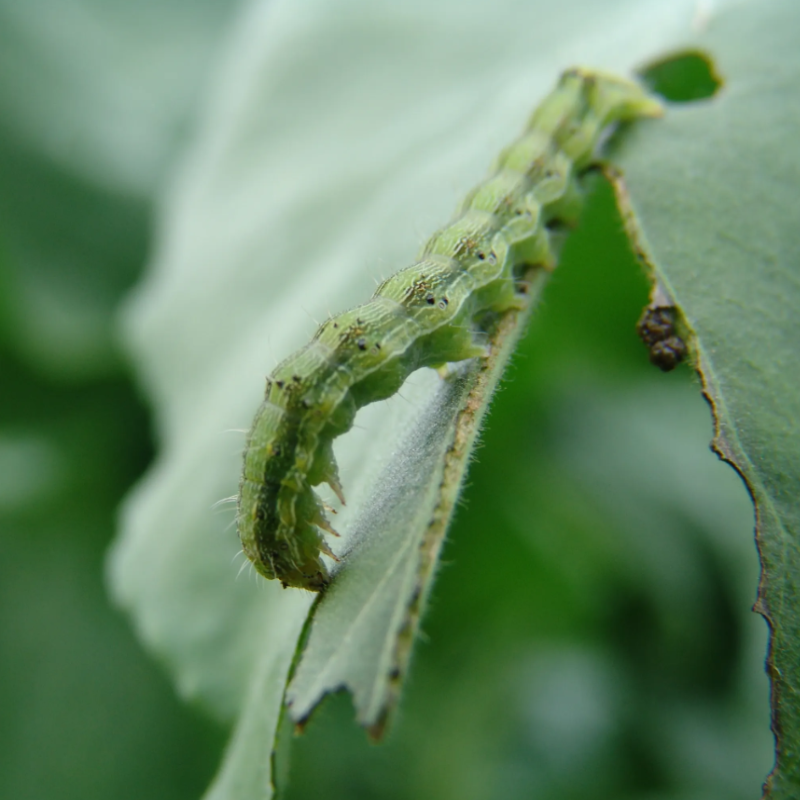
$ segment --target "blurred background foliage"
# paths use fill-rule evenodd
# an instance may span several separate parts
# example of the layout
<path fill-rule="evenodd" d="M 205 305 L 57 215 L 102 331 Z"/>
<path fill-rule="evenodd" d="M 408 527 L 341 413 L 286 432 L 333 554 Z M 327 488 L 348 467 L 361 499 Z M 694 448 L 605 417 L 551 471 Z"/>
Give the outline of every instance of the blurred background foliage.
<path fill-rule="evenodd" d="M 141 273 L 152 232 L 153 205 L 165 168 L 179 147 L 198 92 L 206 79 L 220 27 L 234 3 L 91 2 L 3 0 L 0 11 L 0 573 L 0 796 L 25 800 L 53 798 L 190 798 L 199 796 L 216 768 L 224 733 L 198 713 L 179 703 L 166 675 L 141 651 L 126 619 L 110 607 L 103 581 L 104 554 L 114 531 L 117 503 L 153 456 L 149 419 L 115 341 L 114 318 L 119 302 Z"/>
<path fill-rule="evenodd" d="M 751 505 L 741 481 L 708 451 L 712 419 L 688 368 L 663 377 L 650 366 L 633 328 L 647 297 L 647 284 L 630 255 L 607 187 L 597 180 L 585 216 L 492 408 L 448 544 L 401 708 L 385 744 L 375 748 L 354 725 L 348 697 L 330 698 L 292 747 L 289 798 L 754 798 L 771 763 L 764 625 L 750 610 L 758 576 Z M 198 798 L 218 765 L 226 731 L 176 700 L 167 676 L 140 650 L 126 620 L 110 608 L 103 584 L 103 556 L 114 531 L 116 505 L 153 457 L 148 413 L 113 336 L 115 312 L 148 257 L 157 200 L 209 76 L 219 38 L 236 9 L 232 1 L 122 3 L 115 0 L 1 0 L 0 7 L 0 685 L 0 796 L 11 798 Z"/>

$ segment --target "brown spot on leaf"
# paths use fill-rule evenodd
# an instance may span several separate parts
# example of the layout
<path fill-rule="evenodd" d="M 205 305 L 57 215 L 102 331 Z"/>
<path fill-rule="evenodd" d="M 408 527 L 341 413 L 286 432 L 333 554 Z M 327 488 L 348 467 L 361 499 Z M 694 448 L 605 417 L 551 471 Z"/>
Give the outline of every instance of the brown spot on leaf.
<path fill-rule="evenodd" d="M 637 324 L 637 333 L 648 349 L 650 361 L 664 371 L 671 371 L 686 357 L 687 351 L 686 345 L 675 329 L 676 311 L 673 306 L 655 306 L 651 305 L 646 308 Z"/>

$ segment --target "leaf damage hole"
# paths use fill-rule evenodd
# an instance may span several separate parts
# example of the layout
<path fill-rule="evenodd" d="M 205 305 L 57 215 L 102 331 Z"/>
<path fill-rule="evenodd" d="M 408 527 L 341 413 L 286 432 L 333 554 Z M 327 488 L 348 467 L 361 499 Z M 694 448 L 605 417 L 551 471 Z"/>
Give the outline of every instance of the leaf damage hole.
<path fill-rule="evenodd" d="M 661 60 L 652 63 L 639 72 L 640 78 L 651 91 L 669 101 L 677 103 L 688 103 L 710 98 L 716 95 L 723 85 L 723 80 L 709 55 L 698 50 L 688 50 L 673 54 Z"/>

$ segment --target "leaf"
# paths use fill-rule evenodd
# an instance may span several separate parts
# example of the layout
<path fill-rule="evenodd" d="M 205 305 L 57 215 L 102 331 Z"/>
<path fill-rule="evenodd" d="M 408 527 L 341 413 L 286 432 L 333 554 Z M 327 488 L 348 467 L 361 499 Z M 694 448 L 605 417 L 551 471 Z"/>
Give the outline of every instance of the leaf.
<path fill-rule="evenodd" d="M 221 431 L 248 427 L 272 363 L 307 341 L 317 319 L 369 297 L 373 279 L 409 263 L 422 237 L 448 219 L 461 196 L 484 175 L 494 155 L 513 137 L 562 69 L 576 62 L 623 72 L 686 39 L 696 5 L 691 2 L 520 4 L 511 1 L 477 4 L 466 18 L 453 3 L 427 4 L 420 9 L 318 1 L 309 8 L 286 2 L 254 3 L 245 12 L 227 52 L 226 66 L 161 220 L 162 235 L 148 281 L 126 312 L 125 337 L 157 409 L 162 446 L 160 461 L 126 504 L 110 570 L 113 592 L 132 613 L 144 641 L 168 663 L 184 695 L 200 699 L 223 717 L 240 719 L 212 797 L 252 797 L 253 786 L 269 796 L 267 762 L 278 726 L 280 703 L 311 598 L 263 581 L 236 581 L 236 543 L 228 517 L 210 512 L 213 501 L 235 492 L 242 440 Z M 335 443 L 348 505 L 337 521 L 348 556 L 338 581 L 318 606 L 291 692 L 294 715 L 303 719 L 324 694 L 346 685 L 354 694 L 359 719 L 379 732 L 393 704 L 446 523 L 446 513 L 427 536 L 430 511 L 438 506 L 435 480 L 447 470 L 448 447 L 466 432 L 448 488 L 454 492 L 497 373 L 490 374 L 468 427 L 459 422 L 471 390 L 468 373 L 446 382 L 427 372 L 413 375 L 398 396 L 361 412 L 357 429 Z M 426 549 L 420 581 L 419 546 Z"/>
<path fill-rule="evenodd" d="M 634 132 L 621 162 L 629 197 L 622 186 L 619 192 L 627 206 L 631 231 L 656 278 L 680 307 L 691 335 L 695 362 L 717 422 L 714 449 L 742 475 L 756 503 L 758 545 L 763 569 L 756 608 L 769 621 L 771 636 L 768 668 L 772 682 L 773 730 L 777 739 L 777 761 L 766 787 L 768 797 L 796 798 L 800 782 L 800 607 L 797 600 L 800 589 L 800 506 L 800 322 L 799 241 L 797 219 L 800 154 L 796 141 L 800 123 L 800 58 L 794 34 L 800 24 L 800 10 L 795 3 L 774 1 L 766 3 L 741 3 L 716 15 L 693 44 L 709 54 L 725 86 L 714 99 L 669 110 L 663 125 L 641 137 Z"/>

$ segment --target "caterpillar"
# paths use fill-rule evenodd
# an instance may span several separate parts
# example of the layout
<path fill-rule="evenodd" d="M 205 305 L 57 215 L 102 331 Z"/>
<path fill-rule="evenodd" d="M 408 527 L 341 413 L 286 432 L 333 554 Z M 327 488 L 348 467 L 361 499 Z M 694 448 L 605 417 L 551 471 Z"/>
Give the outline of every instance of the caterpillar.
<path fill-rule="evenodd" d="M 247 438 L 237 506 L 237 524 L 243 550 L 260 574 L 289 586 L 320 592 L 331 580 L 321 554 L 338 560 L 323 538 L 323 531 L 337 536 L 313 487 L 326 482 L 343 503 L 344 497 L 332 448 L 333 439 L 351 429 L 358 408 L 394 395 L 413 371 L 488 355 L 481 339 L 502 314 L 524 306 L 525 285 L 520 276 L 533 266 L 551 270 L 556 265 L 550 235 L 575 223 L 582 204 L 580 178 L 592 165 L 601 136 L 609 124 L 662 114 L 661 104 L 634 81 L 581 68 L 564 71 L 555 88 L 535 110 L 521 136 L 502 151 L 488 177 L 468 194 L 450 223 L 429 238 L 415 262 L 382 282 L 368 302 L 327 319 L 317 330 L 310 343 L 280 363 L 267 380 L 266 393 Z"/>

